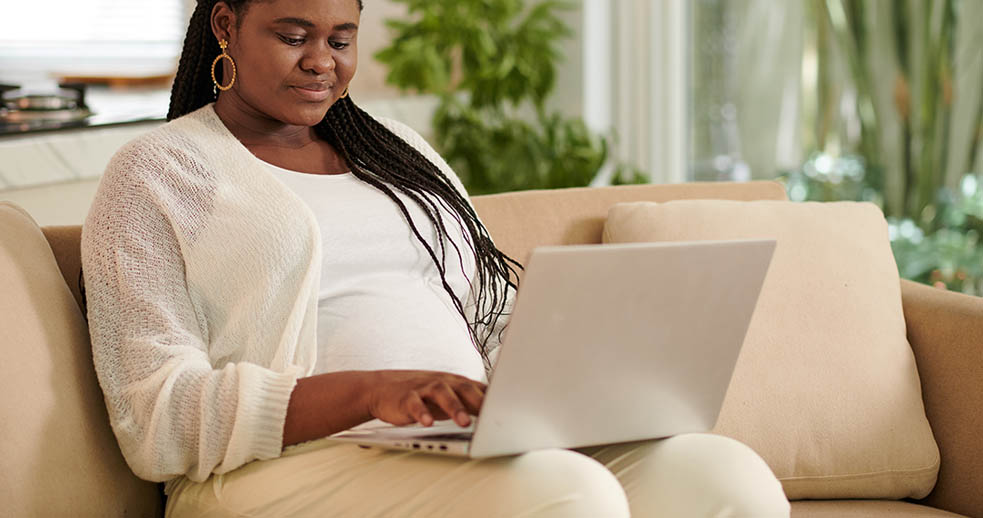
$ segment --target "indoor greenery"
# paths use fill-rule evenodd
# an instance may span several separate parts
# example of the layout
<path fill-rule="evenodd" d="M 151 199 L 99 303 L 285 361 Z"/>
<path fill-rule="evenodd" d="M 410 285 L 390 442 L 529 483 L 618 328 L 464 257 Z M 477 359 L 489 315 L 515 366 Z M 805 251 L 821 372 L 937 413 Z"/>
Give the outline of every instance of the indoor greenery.
<path fill-rule="evenodd" d="M 967 174 L 962 178 L 959 188 L 955 190 L 942 187 L 933 203 L 933 218 L 920 224 L 910 217 L 888 216 L 889 238 L 901 277 L 974 295 L 983 295 L 983 244 L 979 241 L 983 232 L 983 186 L 975 174 Z M 797 170 L 784 174 L 780 179 L 785 182 L 789 197 L 792 201 L 868 201 L 883 207 L 880 178 L 876 176 L 878 169 L 865 167 L 863 156 L 850 154 L 836 157 L 827 154 L 814 154 Z"/>
<path fill-rule="evenodd" d="M 393 34 L 392 43 L 374 56 L 389 67 L 387 81 L 398 88 L 436 96 L 439 102 L 432 119 L 437 149 L 459 175 L 471 194 L 588 185 L 607 158 L 608 146 L 604 139 L 591 133 L 580 118 L 567 117 L 545 106 L 555 84 L 556 64 L 562 57 L 559 44 L 571 32 L 557 14 L 568 5 L 554 0 L 527 2 L 520 0 L 456 0 L 452 2 L 425 0 L 396 0 L 408 6 L 409 18 L 386 20 Z"/>
<path fill-rule="evenodd" d="M 979 2 L 960 0 L 909 0 L 905 2 L 869 2 L 861 0 L 810 0 L 815 9 L 817 80 L 816 116 L 813 122 L 815 149 L 802 167 L 784 175 L 791 200 L 854 200 L 875 202 L 883 208 L 889 222 L 892 246 L 902 277 L 978 295 L 983 294 L 983 245 L 979 242 L 983 226 L 983 191 L 979 183 L 983 138 L 983 60 L 978 59 L 983 38 Z M 843 106 L 856 107 L 844 115 Z"/>
<path fill-rule="evenodd" d="M 983 189 L 975 175 L 965 175 L 959 190 L 953 193 L 946 190 L 937 202 L 938 216 L 935 228 L 925 231 L 910 219 L 889 218 L 892 246 L 902 277 L 975 295 L 983 295 L 983 247 L 979 241 L 983 230 Z"/>

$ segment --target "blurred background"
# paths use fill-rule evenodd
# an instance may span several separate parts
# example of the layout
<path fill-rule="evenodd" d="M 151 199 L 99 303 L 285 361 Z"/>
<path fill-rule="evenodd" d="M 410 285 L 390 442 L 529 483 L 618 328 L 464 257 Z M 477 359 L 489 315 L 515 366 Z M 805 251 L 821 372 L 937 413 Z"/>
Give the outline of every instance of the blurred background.
<path fill-rule="evenodd" d="M 472 195 L 526 189 L 646 182 L 780 180 L 794 201 L 856 200 L 877 203 L 888 218 L 894 252 L 903 277 L 972 294 L 983 294 L 983 184 L 983 0 L 366 0 L 359 33 L 360 69 L 350 89 L 354 100 L 372 114 L 400 119 L 424 134 L 462 176 Z M 81 224 L 105 163 L 119 145 L 162 122 L 192 0 L 50 0 L 42 5 L 8 1 L 0 26 L 0 197 L 23 205 L 43 224 Z"/>

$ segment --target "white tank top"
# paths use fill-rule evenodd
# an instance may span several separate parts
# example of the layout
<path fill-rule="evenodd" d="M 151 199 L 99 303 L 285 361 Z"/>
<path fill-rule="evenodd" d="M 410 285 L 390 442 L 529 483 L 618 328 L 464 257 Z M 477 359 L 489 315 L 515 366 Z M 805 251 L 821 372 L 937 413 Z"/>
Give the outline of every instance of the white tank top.
<path fill-rule="evenodd" d="M 472 341 L 466 324 L 441 284 L 440 274 L 426 250 L 415 237 L 398 206 L 385 194 L 355 177 L 352 173 L 324 175 L 302 173 L 267 164 L 276 178 L 293 191 L 310 207 L 318 221 L 322 238 L 323 262 L 319 296 L 317 330 L 318 350 L 316 373 L 352 370 L 415 369 L 451 372 L 481 381 L 487 381 L 482 361 Z M 474 257 L 464 238 L 464 231 L 455 215 L 441 207 L 441 215 L 449 237 L 445 240 L 447 281 L 460 302 L 466 302 L 475 269 Z M 440 259 L 436 230 L 420 207 L 406 196 L 398 194 L 418 228 Z M 459 260 L 451 239 L 462 252 L 463 261 Z"/>

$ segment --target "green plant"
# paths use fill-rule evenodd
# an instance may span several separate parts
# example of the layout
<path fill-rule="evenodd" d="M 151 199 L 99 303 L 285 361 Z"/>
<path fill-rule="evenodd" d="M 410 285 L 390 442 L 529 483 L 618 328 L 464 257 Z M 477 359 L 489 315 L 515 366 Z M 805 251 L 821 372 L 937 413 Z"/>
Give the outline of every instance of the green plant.
<path fill-rule="evenodd" d="M 978 61 L 960 57 L 959 49 L 977 49 L 982 33 L 979 23 L 979 4 L 960 0 L 915 0 L 875 3 L 858 0 L 813 0 L 816 8 L 817 104 L 814 133 L 816 150 L 801 168 L 784 174 L 790 199 L 802 201 L 856 200 L 877 202 L 888 217 L 892 248 L 902 277 L 971 294 L 983 295 L 983 196 L 973 164 L 983 142 L 983 98 L 980 86 L 983 70 Z M 855 99 L 855 111 L 844 118 L 857 122 L 855 131 L 844 131 L 851 121 L 838 120 L 845 99 Z"/>
<path fill-rule="evenodd" d="M 934 215 L 932 220 L 919 222 L 909 217 L 888 217 L 890 244 L 902 278 L 973 295 L 983 295 L 983 243 L 979 240 L 983 234 L 983 187 L 975 174 L 967 174 L 962 178 L 958 192 L 941 187 L 932 203 Z M 851 155 L 836 158 L 824 153 L 812 156 L 801 168 L 781 175 L 778 179 L 784 182 L 790 201 L 866 201 L 882 206 L 884 201 L 879 191 L 874 186 L 879 182 L 877 176 L 869 176 L 862 157 Z"/>
<path fill-rule="evenodd" d="M 852 154 L 837 156 L 824 153 L 813 153 L 799 169 L 782 174 L 778 179 L 784 182 L 790 201 L 839 201 L 844 200 L 872 202 L 882 206 L 880 169 L 868 167 L 863 157 Z"/>
<path fill-rule="evenodd" d="M 523 0 L 456 0 L 448 3 L 429 0 L 396 0 L 407 5 L 411 20 L 387 20 L 394 37 L 390 45 L 374 56 L 389 67 L 387 81 L 401 89 L 438 96 L 438 103 L 433 120 L 437 148 L 473 194 L 529 189 L 587 185 L 608 157 L 606 140 L 591 133 L 581 119 L 567 117 L 547 109 L 546 100 L 554 88 L 557 61 L 562 58 L 558 43 L 571 32 L 556 13 L 569 5 L 553 0 L 535 2 L 529 7 Z"/>
<path fill-rule="evenodd" d="M 934 203 L 938 206 L 937 228 L 926 232 L 911 219 L 889 218 L 892 248 L 898 264 L 901 277 L 974 295 L 983 295 L 983 244 L 979 241 L 983 230 L 983 188 L 974 175 L 967 175 L 962 180 L 959 191 L 954 193 L 946 189 L 942 190 Z"/>
<path fill-rule="evenodd" d="M 981 99 L 983 72 L 977 61 L 957 56 L 957 40 L 962 36 L 962 48 L 972 48 L 980 37 L 978 5 L 962 0 L 919 0 L 873 3 L 862 0 L 815 0 L 820 6 L 817 28 L 820 41 L 819 56 L 821 103 L 816 133 L 820 151 L 825 151 L 827 134 L 832 132 L 830 121 L 839 105 L 831 82 L 837 81 L 831 71 L 843 60 L 856 101 L 856 119 L 859 124 L 859 137 L 847 145 L 863 157 L 868 167 L 885 169 L 889 175 L 881 189 L 885 196 L 884 210 L 889 216 L 912 219 L 928 231 L 941 207 L 937 205 L 939 189 L 954 189 L 960 178 L 971 170 L 983 136 L 983 103 Z M 966 80 L 957 88 L 958 73 Z M 954 113 L 958 107 L 966 113 Z"/>

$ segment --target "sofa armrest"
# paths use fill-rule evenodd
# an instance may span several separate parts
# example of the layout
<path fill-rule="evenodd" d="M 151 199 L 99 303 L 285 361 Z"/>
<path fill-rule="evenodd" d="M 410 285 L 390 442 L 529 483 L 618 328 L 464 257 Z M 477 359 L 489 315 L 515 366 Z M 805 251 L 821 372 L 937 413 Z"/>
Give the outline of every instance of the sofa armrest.
<path fill-rule="evenodd" d="M 904 280 L 902 284 L 902 298 L 908 338 L 914 353 L 921 381 L 926 411 L 941 453 L 941 464 L 937 485 L 931 494 L 923 500 L 925 504 L 969 516 L 983 516 L 983 441 L 979 438 L 983 427 L 983 299 L 947 291 Z"/>

